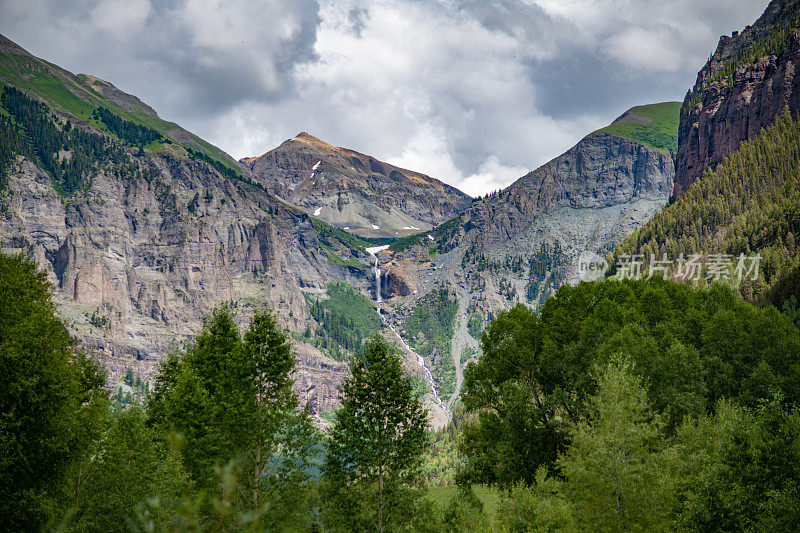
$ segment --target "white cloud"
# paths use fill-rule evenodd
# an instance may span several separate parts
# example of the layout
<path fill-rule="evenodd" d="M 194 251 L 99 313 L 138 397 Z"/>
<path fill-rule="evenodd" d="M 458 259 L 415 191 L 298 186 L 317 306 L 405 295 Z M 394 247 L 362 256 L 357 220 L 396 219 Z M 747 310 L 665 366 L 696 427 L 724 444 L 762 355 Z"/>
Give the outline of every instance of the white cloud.
<path fill-rule="evenodd" d="M 473 197 L 480 196 L 504 188 L 517 179 L 527 174 L 530 171 L 524 167 L 510 166 L 503 165 L 500 161 L 498 157 L 493 155 L 488 158 L 480 166 L 477 173 L 471 175 L 461 181 L 460 185 L 462 190 Z"/>
<path fill-rule="evenodd" d="M 652 29 L 632 28 L 623 31 L 608 38 L 603 50 L 611 57 L 630 68 L 646 72 L 676 72 L 682 67 L 684 58 L 681 52 L 674 44 L 679 36 L 667 28 Z"/>
<path fill-rule="evenodd" d="M 115 34 L 128 36 L 141 29 L 151 12 L 151 3 L 147 0 L 104 0 L 95 6 L 90 13 L 90 19 L 95 27 L 103 31 Z"/>
<path fill-rule="evenodd" d="M 0 3 L 0 31 L 34 53 L 75 72 L 93 73 L 152 104 L 163 117 L 177 122 L 237 156 L 258 155 L 303 130 L 321 138 L 433 176 L 477 194 L 500 188 L 569 148 L 585 134 L 605 124 L 633 105 L 682 98 L 720 36 L 754 22 L 768 0 L 463 0 L 259 0 L 80 0 L 30 0 Z"/>

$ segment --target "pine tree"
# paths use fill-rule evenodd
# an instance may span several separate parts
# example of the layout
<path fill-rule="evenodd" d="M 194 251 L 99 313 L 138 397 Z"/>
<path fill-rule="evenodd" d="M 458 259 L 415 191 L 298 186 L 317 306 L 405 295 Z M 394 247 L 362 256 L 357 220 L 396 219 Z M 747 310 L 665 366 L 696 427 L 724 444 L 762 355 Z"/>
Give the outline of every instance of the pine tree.
<path fill-rule="evenodd" d="M 361 529 L 383 531 L 400 529 L 413 517 L 422 456 L 425 447 L 427 414 L 414 390 L 412 380 L 404 374 L 401 361 L 395 350 L 380 337 L 375 335 L 353 360 L 350 377 L 341 386 L 341 406 L 330 434 L 330 439 L 324 472 L 325 518 L 329 525 L 351 530 Z"/>
<path fill-rule="evenodd" d="M 578 425 L 573 432 L 571 444 L 559 462 L 566 480 L 566 491 L 573 506 L 575 519 L 588 530 L 603 531 L 638 530 L 669 530 L 669 516 L 674 507 L 674 481 L 667 466 L 671 452 L 663 443 L 661 418 L 653 414 L 648 404 L 646 390 L 639 379 L 633 376 L 630 365 L 616 360 L 608 365 L 598 380 L 598 392 L 592 399 L 589 418 Z"/>

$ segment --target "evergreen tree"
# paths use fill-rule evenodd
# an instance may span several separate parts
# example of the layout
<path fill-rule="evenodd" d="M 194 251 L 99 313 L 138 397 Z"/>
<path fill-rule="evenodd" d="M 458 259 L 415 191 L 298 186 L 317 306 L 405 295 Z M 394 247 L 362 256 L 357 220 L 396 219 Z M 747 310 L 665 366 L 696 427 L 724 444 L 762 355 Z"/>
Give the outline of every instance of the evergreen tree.
<path fill-rule="evenodd" d="M 256 313 L 243 339 L 229 309 L 223 308 L 214 312 L 193 344 L 183 353 L 166 358 L 147 407 L 150 420 L 166 434 L 175 433 L 183 440 L 182 452 L 183 462 L 193 482 L 213 500 L 220 485 L 220 472 L 226 470 L 237 479 L 230 504 L 239 509 L 249 509 L 259 513 L 269 506 L 290 486 L 303 481 L 302 469 L 315 437 L 306 413 L 297 410 L 298 402 L 292 390 L 292 381 L 289 376 L 295 364 L 285 334 L 278 329 L 274 317 L 266 312 Z"/>
<path fill-rule="evenodd" d="M 89 453 L 100 434 L 107 410 L 108 400 L 104 385 L 104 376 L 82 351 L 77 350 L 62 321 L 56 317 L 45 275 L 32 261 L 21 256 L 11 257 L 0 253 L 0 366 L 3 370 L 0 374 L 0 503 L 0 531 L 38 530 L 44 525 L 64 490 L 72 500 L 80 497 L 82 487 L 78 483 L 64 489 L 68 475 Z"/>
<path fill-rule="evenodd" d="M 341 405 L 331 432 L 324 472 L 325 520 L 333 529 L 358 530 L 394 531 L 408 525 L 414 513 L 415 501 L 420 495 L 418 488 L 421 458 L 425 445 L 427 415 L 414 391 L 411 379 L 405 376 L 399 356 L 382 338 L 376 335 L 352 361 L 351 376 L 341 386 Z"/>
<path fill-rule="evenodd" d="M 572 432 L 570 446 L 559 461 L 565 480 L 565 491 L 574 509 L 574 517 L 586 530 L 603 531 L 619 531 L 623 530 L 656 531 L 668 529 L 670 516 L 675 506 L 674 480 L 669 469 L 671 449 L 665 445 L 661 433 L 663 422 L 659 416 L 653 414 L 647 399 L 647 391 L 639 379 L 632 374 L 629 363 L 614 361 L 608 365 L 598 380 L 597 394 L 590 401 L 589 417 L 578 424 Z"/>

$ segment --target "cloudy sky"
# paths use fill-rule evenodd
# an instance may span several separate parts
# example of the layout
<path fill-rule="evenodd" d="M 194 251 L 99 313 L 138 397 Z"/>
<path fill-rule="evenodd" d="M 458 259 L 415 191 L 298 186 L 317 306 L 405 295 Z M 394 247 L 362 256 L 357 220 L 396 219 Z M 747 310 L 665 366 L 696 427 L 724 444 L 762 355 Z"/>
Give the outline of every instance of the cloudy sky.
<path fill-rule="evenodd" d="M 153 106 L 162 115 L 225 149 L 236 158 L 261 154 L 301 131 L 395 164 L 432 175 L 475 195 L 500 188 L 567 149 L 587 133 L 606 124 L 633 105 L 682 99 L 720 37 L 754 22 L 769 0 L 98 0 L 0 0 L 0 32 L 30 51 L 73 72 L 95 74 Z"/>

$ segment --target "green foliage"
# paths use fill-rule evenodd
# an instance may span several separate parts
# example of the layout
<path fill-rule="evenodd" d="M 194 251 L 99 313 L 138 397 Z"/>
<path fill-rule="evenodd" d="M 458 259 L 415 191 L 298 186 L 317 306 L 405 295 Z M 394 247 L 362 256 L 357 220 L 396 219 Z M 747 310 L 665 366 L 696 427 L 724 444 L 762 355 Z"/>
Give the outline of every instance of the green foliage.
<path fill-rule="evenodd" d="M 678 130 L 680 117 L 681 103 L 677 102 L 666 102 L 662 103 L 635 107 L 629 110 L 627 118 L 612 124 L 595 132 L 596 133 L 606 133 L 639 141 L 658 149 L 671 151 L 675 153 L 678 149 Z"/>
<path fill-rule="evenodd" d="M 467 328 L 468 331 L 471 336 L 476 339 L 480 339 L 480 337 L 484 329 L 484 320 L 482 316 L 477 312 L 473 312 L 468 319 Z"/>
<path fill-rule="evenodd" d="M 465 419 L 463 407 L 458 405 L 453 411 L 452 419 L 444 428 L 430 432 L 428 442 L 423 461 L 423 474 L 429 487 L 455 486 L 457 473 L 464 468 L 466 463 L 457 446 L 457 440 L 461 433 Z"/>
<path fill-rule="evenodd" d="M 358 258 L 351 257 L 346 260 L 341 258 L 333 252 L 329 252 L 328 257 L 328 261 L 333 264 L 364 270 L 371 268 L 357 259 Z"/>
<path fill-rule="evenodd" d="M 354 289 L 349 284 L 341 282 L 332 282 L 327 285 L 327 299 L 312 299 L 307 296 L 307 301 L 311 315 L 320 325 L 317 335 L 321 340 L 323 346 L 337 359 L 342 360 L 348 354 L 356 352 L 363 345 L 363 341 L 378 331 L 381 326 L 381 321 L 377 314 L 374 302 Z"/>
<path fill-rule="evenodd" d="M 285 334 L 278 329 L 274 317 L 267 312 L 256 313 L 242 338 L 229 310 L 224 308 L 216 310 L 194 342 L 183 354 L 166 357 L 148 405 L 148 414 L 152 423 L 166 435 L 175 434 L 183 440 L 182 453 L 183 464 L 194 484 L 211 498 L 215 497 L 220 469 L 227 468 L 240 480 L 229 502 L 238 509 L 261 509 L 272 493 L 279 493 L 302 476 L 302 466 L 314 441 L 307 415 L 296 410 L 298 403 L 289 374 L 295 364 Z"/>
<path fill-rule="evenodd" d="M 95 441 L 99 438 L 108 404 L 107 394 L 104 389 L 104 376 L 82 351 L 76 349 L 62 321 L 56 317 L 45 275 L 33 262 L 20 256 L 12 257 L 0 253 L 0 365 L 3 369 L 0 379 L 0 502 L 0 529 L 5 531 L 36 530 L 42 528 L 61 499 L 61 490 L 68 482 L 70 472 L 87 457 Z"/>
<path fill-rule="evenodd" d="M 800 305 L 798 305 L 798 301 L 797 296 L 791 294 L 791 297 L 784 303 L 783 310 L 786 315 L 790 317 L 797 326 L 800 327 Z"/>
<path fill-rule="evenodd" d="M 640 379 L 633 374 L 630 364 L 624 361 L 615 360 L 607 365 L 598 379 L 597 392 L 590 400 L 587 417 L 572 429 L 570 446 L 558 461 L 565 479 L 564 491 L 574 509 L 573 513 L 576 520 L 585 529 L 597 531 L 620 531 L 624 530 L 661 531 L 669 529 L 671 516 L 676 507 L 675 480 L 670 474 L 673 450 L 666 444 L 662 436 L 663 422 L 661 417 L 653 413 L 648 403 L 647 392 Z"/>
<path fill-rule="evenodd" d="M 570 503 L 564 495 L 563 481 L 558 478 L 548 477 L 546 467 L 541 467 L 536 473 L 534 484 L 529 486 L 522 483 L 515 484 L 508 493 L 508 498 L 503 500 L 498 511 L 498 525 L 505 530 L 516 533 L 539 531 L 574 531 L 578 530 Z"/>
<path fill-rule="evenodd" d="M 12 119 L 5 115 L 0 114 L 0 191 L 5 190 L 8 184 L 8 176 L 9 166 L 17 154 L 24 155 L 28 157 L 32 157 L 32 153 L 24 135 L 18 128 Z M 4 109 L 0 106 L 0 110 Z"/>
<path fill-rule="evenodd" d="M 671 434 L 686 416 L 698 416 L 712 411 L 718 400 L 724 398 L 752 407 L 778 389 L 789 406 L 800 402 L 800 331 L 774 308 L 760 310 L 738 299 L 730 290 L 717 284 L 703 290 L 661 280 L 620 282 L 610 281 L 562 288 L 542 306 L 541 315 L 521 306 L 500 314 L 482 339 L 483 357 L 466 368 L 462 396 L 467 411 L 478 415 L 478 423 L 466 425 L 461 446 L 469 465 L 463 476 L 476 481 L 509 485 L 521 480 L 530 485 L 540 465 L 556 471 L 555 460 L 569 441 L 569 425 L 579 423 L 588 411 L 587 399 L 594 393 L 596 384 L 591 369 L 605 365 L 617 354 L 623 354 L 633 362 L 633 372 L 646 381 L 648 400 L 656 413 L 664 417 L 666 434 Z"/>
<path fill-rule="evenodd" d="M 238 180 L 243 181 L 252 186 L 256 186 L 262 188 L 261 184 L 243 176 L 241 169 L 232 167 L 220 161 L 219 159 L 211 157 L 202 151 L 186 147 L 187 151 L 193 159 L 203 161 L 218 172 L 223 176 L 231 180 Z"/>
<path fill-rule="evenodd" d="M 23 155 L 33 155 L 36 162 L 53 177 L 54 183 L 58 189 L 66 194 L 70 194 L 86 186 L 97 172 L 100 163 L 111 159 L 122 162 L 128 159 L 123 150 L 107 142 L 103 137 L 77 128 L 59 127 L 55 121 L 52 113 L 46 105 L 30 98 L 16 88 L 5 86 L 0 97 L 0 103 L 14 119 L 18 127 L 22 128 L 30 145 L 30 152 L 23 151 Z M 69 152 L 65 157 L 62 152 Z"/>
<path fill-rule="evenodd" d="M 698 421 L 689 421 L 678 433 L 678 446 L 683 462 L 681 472 L 685 481 L 679 490 L 683 500 L 683 510 L 677 521 L 681 529 L 711 531 L 792 531 L 800 521 L 800 415 L 796 409 L 787 410 L 776 397 L 750 410 L 729 401 L 722 401 L 713 416 L 704 417 Z"/>
<path fill-rule="evenodd" d="M 159 512 L 150 513 L 152 525 L 162 530 L 168 525 L 181 495 L 187 485 L 187 480 L 182 468 L 179 456 L 168 444 L 158 438 L 155 432 L 145 425 L 145 415 L 137 405 L 129 409 L 113 412 L 102 437 L 96 444 L 92 443 L 93 454 L 85 459 L 74 471 L 71 485 L 76 487 L 76 492 L 69 495 L 69 505 L 60 521 L 60 530 L 90 532 L 125 531 L 130 520 L 134 518 L 142 506 L 155 499 L 159 502 Z"/>
<path fill-rule="evenodd" d="M 336 242 L 340 243 L 348 247 L 355 256 L 367 256 L 366 249 L 371 243 L 366 240 L 338 228 L 316 218 L 311 218 L 312 224 L 322 244 L 333 248 Z"/>
<path fill-rule="evenodd" d="M 119 138 L 129 144 L 140 147 L 156 141 L 164 141 L 160 133 L 148 127 L 140 125 L 125 119 L 113 113 L 104 107 L 100 106 L 94 110 L 93 117 L 101 122 L 113 133 Z"/>
<path fill-rule="evenodd" d="M 402 238 L 398 239 L 390 245 L 389 250 L 396 252 L 407 250 L 414 246 L 422 246 L 431 251 L 430 244 L 435 244 L 437 253 L 445 253 L 447 250 L 443 248 L 447 243 L 459 224 L 459 218 L 457 217 L 444 222 L 430 231 L 413 234 Z"/>
<path fill-rule="evenodd" d="M 418 300 L 415 306 L 405 321 L 404 327 L 412 345 L 417 352 L 431 360 L 431 371 L 436 382 L 439 395 L 445 398 L 449 397 L 455 390 L 455 365 L 452 358 L 451 349 L 451 340 L 454 334 L 456 316 L 458 309 L 458 301 L 451 296 L 445 285 L 440 285 Z"/>
<path fill-rule="evenodd" d="M 323 519 L 332 530 L 355 530 L 396 531 L 410 523 L 415 514 L 416 500 L 420 495 L 417 485 L 425 442 L 426 411 L 422 407 L 419 397 L 414 395 L 412 382 L 403 372 L 402 363 L 396 351 L 379 336 L 375 336 L 352 361 L 351 376 L 341 386 L 341 408 L 337 411 L 335 424 L 331 430 L 323 478 Z"/>
<path fill-rule="evenodd" d="M 539 306 L 561 286 L 566 283 L 569 272 L 572 267 L 572 261 L 562 248 L 560 242 L 556 241 L 551 245 L 547 243 L 542 243 L 538 252 L 531 256 L 529 260 L 528 279 L 526 286 L 526 300 L 535 305 Z"/>
<path fill-rule="evenodd" d="M 442 530 L 449 532 L 483 532 L 488 530 L 490 526 L 490 521 L 482 501 L 470 486 L 458 487 L 444 509 L 442 515 Z"/>
<path fill-rule="evenodd" d="M 753 140 L 742 144 L 739 150 L 724 160 L 713 170 L 709 170 L 672 204 L 664 208 L 619 248 L 617 254 L 643 254 L 647 265 L 650 256 L 660 260 L 662 254 L 675 259 L 680 254 L 702 253 L 748 254 L 757 252 L 762 255 L 759 281 L 754 286 L 742 286 L 742 295 L 749 299 L 757 298 L 764 285 L 775 283 L 797 263 L 800 252 L 795 236 L 800 234 L 800 123 L 792 117 L 787 109 L 772 125 L 766 128 Z"/>

